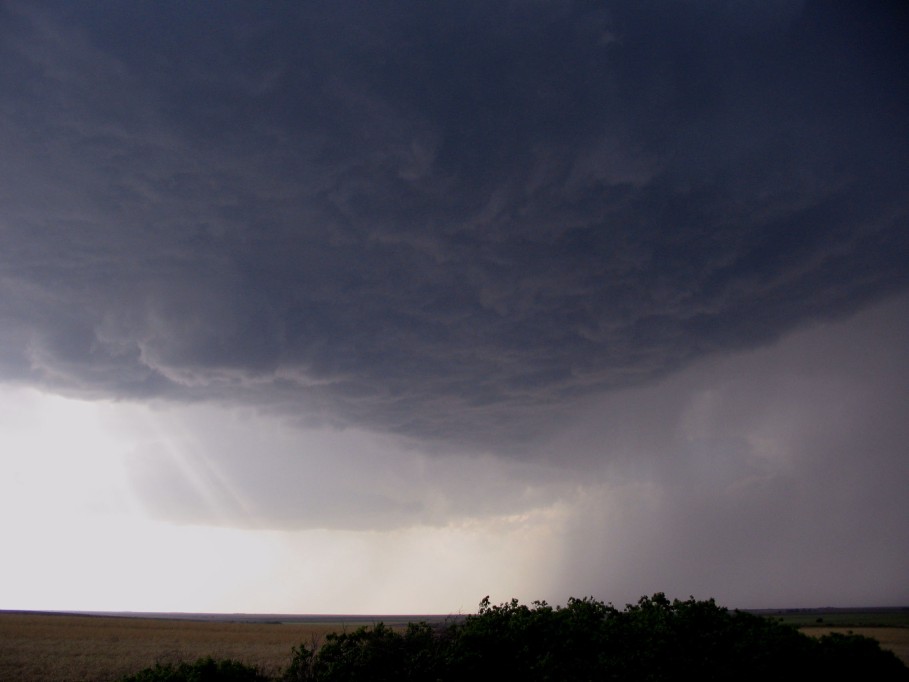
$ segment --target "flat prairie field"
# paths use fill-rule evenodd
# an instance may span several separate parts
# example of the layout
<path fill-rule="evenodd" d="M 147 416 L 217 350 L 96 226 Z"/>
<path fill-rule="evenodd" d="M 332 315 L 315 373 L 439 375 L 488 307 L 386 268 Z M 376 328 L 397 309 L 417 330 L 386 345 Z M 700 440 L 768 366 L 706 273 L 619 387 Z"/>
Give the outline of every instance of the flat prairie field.
<path fill-rule="evenodd" d="M 153 665 L 194 661 L 209 656 L 218 659 L 230 658 L 257 667 L 267 675 L 278 677 L 290 664 L 292 647 L 321 641 L 327 633 L 356 629 L 351 622 L 335 623 L 326 622 L 264 623 L 152 619 L 144 618 L 22 613 L 0 613 L 0 679 L 23 682 L 73 682 L 80 681 L 109 682 Z"/>
<path fill-rule="evenodd" d="M 356 621 L 349 619 L 334 622 L 323 619 L 311 621 L 265 623 L 208 619 L 202 620 L 56 614 L 0 612 L 0 680 L 16 680 L 20 682 L 112 682 L 156 663 L 192 662 L 202 657 L 229 658 L 257 667 L 267 675 L 278 677 L 289 665 L 294 645 L 320 643 L 329 632 L 351 631 L 360 625 L 373 625 L 371 620 Z M 877 639 L 885 649 L 892 650 L 909 666 L 909 627 L 821 627 L 800 627 L 805 634 L 819 636 L 832 632 L 852 632 Z M 386 624 L 397 628 L 407 622 L 386 620 Z"/>
<path fill-rule="evenodd" d="M 801 632 L 814 637 L 820 637 L 830 633 L 853 634 L 860 635 L 875 639 L 879 642 L 882 648 L 892 651 L 909 667 L 909 628 L 903 627 L 857 627 L 853 628 L 813 626 L 799 628 Z"/>

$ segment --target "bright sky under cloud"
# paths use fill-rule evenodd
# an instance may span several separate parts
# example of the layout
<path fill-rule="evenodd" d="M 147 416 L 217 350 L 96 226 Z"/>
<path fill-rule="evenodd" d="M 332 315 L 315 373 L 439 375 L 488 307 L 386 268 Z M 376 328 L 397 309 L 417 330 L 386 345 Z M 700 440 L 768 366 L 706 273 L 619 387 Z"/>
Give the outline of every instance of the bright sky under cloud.
<path fill-rule="evenodd" d="M 0 416 L 0 609 L 343 613 L 472 612 L 481 598 L 564 601 L 586 594 L 621 605 L 656 590 L 744 607 L 909 604 L 909 362 L 909 100 L 903 10 L 805 2 L 688 3 L 655 12 L 634 2 L 427 3 L 391 1 L 310 5 L 5 3 L 0 10 Z"/>

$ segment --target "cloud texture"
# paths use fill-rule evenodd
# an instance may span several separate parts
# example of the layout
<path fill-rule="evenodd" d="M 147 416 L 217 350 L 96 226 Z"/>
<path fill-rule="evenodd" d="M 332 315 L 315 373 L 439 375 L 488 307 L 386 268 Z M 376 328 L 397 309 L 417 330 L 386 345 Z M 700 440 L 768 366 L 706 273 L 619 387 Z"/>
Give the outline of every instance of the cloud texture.
<path fill-rule="evenodd" d="M 806 322 L 845 313 L 907 284 L 905 89 L 897 64 L 904 51 L 893 16 L 841 7 L 695 4 L 657 12 L 629 3 L 410 4 L 342 2 L 327 8 L 231 4 L 216 8 L 141 3 L 130 7 L 6 6 L 3 39 L 3 358 L 4 376 L 87 395 L 237 399 L 313 418 L 437 440 L 502 448 L 579 395 L 653 380 L 706 355 L 765 343 Z"/>
<path fill-rule="evenodd" d="M 157 519 L 237 528 L 377 530 L 460 527 L 483 519 L 520 526 L 520 518 L 544 518 L 550 559 L 534 575 L 554 591 L 619 584 L 627 592 L 706 585 L 702 556 L 714 561 L 713 585 L 739 599 L 795 599 L 789 580 L 840 559 L 866 557 L 874 571 L 856 601 L 879 594 L 908 598 L 895 569 L 905 564 L 906 411 L 909 261 L 909 162 L 906 12 L 898 3 L 792 2 L 422 2 L 327 3 L 2 3 L 0 16 L 0 382 L 83 399 L 155 405 L 169 432 L 133 423 L 124 472 L 136 500 Z M 846 583 L 841 574 L 829 574 L 818 600 Z"/>

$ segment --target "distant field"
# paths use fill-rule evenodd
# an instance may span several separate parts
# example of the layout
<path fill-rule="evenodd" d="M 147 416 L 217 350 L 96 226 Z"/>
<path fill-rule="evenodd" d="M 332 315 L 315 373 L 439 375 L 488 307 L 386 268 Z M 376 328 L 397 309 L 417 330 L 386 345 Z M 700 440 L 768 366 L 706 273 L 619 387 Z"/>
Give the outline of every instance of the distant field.
<path fill-rule="evenodd" d="M 752 611 L 756 614 L 773 618 L 780 621 L 800 628 L 807 627 L 848 627 L 856 628 L 874 627 L 909 628 L 909 607 L 897 607 L 893 608 L 845 608 L 793 609 Z"/>
<path fill-rule="evenodd" d="M 290 664 L 292 647 L 305 643 L 319 642 L 330 632 L 350 631 L 361 625 L 372 625 L 380 620 L 393 627 L 404 626 L 408 620 L 443 621 L 444 617 L 339 617 L 334 620 L 324 617 L 248 616 L 199 616 L 200 620 L 101 615 L 74 615 L 0 612 L 0 680 L 16 680 L 20 682 L 111 682 L 156 663 L 192 662 L 201 657 L 229 658 L 257 666 L 268 675 L 277 676 Z M 909 612 L 851 610 L 846 612 L 761 612 L 766 616 L 791 622 L 813 637 L 832 631 L 853 632 L 875 638 L 909 665 Z M 868 623 L 880 625 L 887 623 L 888 627 L 867 627 Z"/>
<path fill-rule="evenodd" d="M 852 633 L 877 639 L 883 648 L 893 651 L 909 667 L 909 607 L 871 609 L 855 608 L 796 609 L 756 611 L 759 615 L 766 616 L 797 627 L 806 634 L 817 637 L 834 632 L 845 634 Z"/>
<path fill-rule="evenodd" d="M 818 637 L 834 632 L 845 634 L 855 634 L 877 639 L 882 648 L 892 651 L 909 667 L 909 628 L 901 627 L 838 628 L 828 627 L 808 627 L 799 629 L 807 635 Z"/>
<path fill-rule="evenodd" d="M 323 618 L 308 622 L 226 622 L 209 619 L 201 621 L 178 619 L 15 613 L 0 613 L 0 680 L 16 680 L 20 682 L 73 682 L 82 681 L 109 682 L 157 663 L 191 662 L 201 657 L 230 658 L 258 667 L 268 675 L 279 675 L 290 664 L 292 647 L 321 640 L 329 632 L 351 631 L 360 625 L 373 625 L 373 620 L 344 619 L 332 622 Z"/>

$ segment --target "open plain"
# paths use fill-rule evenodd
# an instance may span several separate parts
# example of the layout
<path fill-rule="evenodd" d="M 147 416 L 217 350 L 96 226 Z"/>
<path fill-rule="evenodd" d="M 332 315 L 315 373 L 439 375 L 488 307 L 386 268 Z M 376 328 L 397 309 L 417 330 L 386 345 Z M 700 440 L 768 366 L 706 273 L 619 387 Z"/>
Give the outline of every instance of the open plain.
<path fill-rule="evenodd" d="M 889 608 L 835 608 L 768 610 L 754 612 L 797 627 L 805 634 L 816 637 L 820 637 L 831 633 L 856 634 L 876 639 L 884 649 L 892 650 L 909 667 L 909 607 L 891 607 Z"/>
<path fill-rule="evenodd" d="M 831 633 L 854 634 L 876 639 L 880 644 L 882 648 L 892 651 L 909 667 L 909 628 L 903 627 L 857 627 L 853 628 L 839 627 L 803 627 L 801 631 L 811 636 L 820 637 Z"/>
<path fill-rule="evenodd" d="M 290 663 L 293 646 L 319 644 L 329 632 L 350 631 L 361 625 L 373 625 L 380 617 L 297 617 L 290 619 L 267 619 L 245 616 L 155 617 L 86 615 L 24 612 L 0 612 L 0 680 L 16 680 L 20 682 L 111 682 L 155 664 L 190 662 L 209 656 L 218 659 L 230 658 L 256 667 L 269 676 L 278 677 Z M 821 626 L 812 615 L 813 626 L 796 623 L 805 634 L 819 636 L 832 632 L 852 632 L 877 639 L 883 647 L 893 651 L 909 666 L 909 632 L 905 615 L 883 627 L 862 627 L 863 618 L 857 612 L 853 628 L 847 620 L 826 617 L 836 623 Z M 408 620 L 444 619 L 418 616 L 381 620 L 391 627 L 401 626 Z"/>
<path fill-rule="evenodd" d="M 209 655 L 216 659 L 229 658 L 257 667 L 268 675 L 276 676 L 283 672 L 291 660 L 291 647 L 320 641 L 325 634 L 355 627 L 354 621 L 271 622 L 254 622 L 73 615 L 0 612 L 0 680 L 16 680 L 20 682 L 70 682 L 83 681 L 110 682 L 155 664 L 190 662 Z"/>

